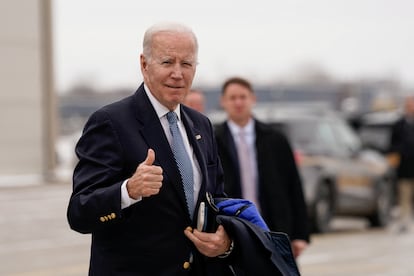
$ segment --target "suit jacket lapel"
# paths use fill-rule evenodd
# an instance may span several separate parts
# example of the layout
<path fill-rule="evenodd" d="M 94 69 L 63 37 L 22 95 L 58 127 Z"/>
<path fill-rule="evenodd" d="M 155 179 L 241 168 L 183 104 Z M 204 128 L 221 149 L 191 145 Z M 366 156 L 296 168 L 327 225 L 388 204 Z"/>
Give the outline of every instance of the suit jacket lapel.
<path fill-rule="evenodd" d="M 224 122 L 224 140 L 227 145 L 228 145 L 229 153 L 231 160 L 235 166 L 234 166 L 237 170 L 237 175 L 240 175 L 240 171 L 238 157 L 236 145 L 229 127 L 228 126 L 227 122 Z"/>
<path fill-rule="evenodd" d="M 200 148 L 199 143 L 201 139 L 197 139 L 197 137 L 202 137 L 203 136 L 200 130 L 197 129 L 188 114 L 181 107 L 181 117 L 183 121 L 184 126 L 185 126 L 188 138 L 191 145 L 195 154 L 200 167 L 202 181 L 200 190 L 199 195 L 204 195 L 206 188 L 206 180 L 207 170 L 206 166 L 207 162 L 203 153 Z M 202 198 L 202 196 L 199 196 L 196 206 L 198 206 L 199 202 Z"/>
<path fill-rule="evenodd" d="M 164 173 L 169 181 L 164 181 L 164 185 L 173 185 L 174 189 L 175 189 L 184 209 L 188 212 L 181 177 L 173 156 L 173 154 L 159 119 L 156 113 L 144 91 L 143 85 L 141 85 L 135 95 L 136 114 L 136 118 L 139 122 L 140 128 L 140 132 L 150 149 L 151 147 L 155 152 L 155 156 L 156 158 L 155 163 L 163 168 Z"/>
<path fill-rule="evenodd" d="M 240 167 L 238 159 L 238 157 L 236 145 L 229 127 L 227 122 L 223 122 L 221 129 L 222 133 L 221 134 L 223 141 L 222 141 L 224 145 L 226 145 L 225 149 L 227 150 L 230 158 L 230 163 L 231 161 L 235 170 L 234 172 L 230 172 L 234 175 L 234 182 L 230 183 L 226 183 L 229 188 L 228 188 L 233 194 L 240 195 L 242 194 L 241 190 Z"/>
<path fill-rule="evenodd" d="M 261 165 L 263 158 L 266 154 L 267 147 L 265 146 L 267 142 L 267 133 L 265 129 L 263 127 L 262 123 L 256 120 L 255 121 L 255 130 L 256 140 L 255 142 L 257 159 L 258 165 L 258 169 L 260 169 L 259 163 Z M 276 154 L 278 153 L 273 153 Z"/>

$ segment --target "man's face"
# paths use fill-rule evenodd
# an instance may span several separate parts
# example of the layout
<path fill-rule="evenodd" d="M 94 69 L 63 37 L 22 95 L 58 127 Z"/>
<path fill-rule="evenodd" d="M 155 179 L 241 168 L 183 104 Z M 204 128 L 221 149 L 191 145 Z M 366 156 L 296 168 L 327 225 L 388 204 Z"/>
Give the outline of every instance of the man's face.
<path fill-rule="evenodd" d="M 196 70 L 196 46 L 194 40 L 189 34 L 185 34 L 162 32 L 154 36 L 151 50 L 151 57 L 148 59 L 141 55 L 141 70 L 146 84 L 149 88 L 156 99 L 162 104 L 171 110 L 184 100 L 185 95 L 189 92 Z"/>
<path fill-rule="evenodd" d="M 405 111 L 407 115 L 413 117 L 414 115 L 414 96 L 410 96 L 406 98 L 405 103 Z"/>
<path fill-rule="evenodd" d="M 251 111 L 256 101 L 255 95 L 247 88 L 239 84 L 234 83 L 229 85 L 228 85 L 221 98 L 221 105 L 228 115 L 229 118 L 237 123 L 242 124 L 246 123 L 251 116 Z"/>
<path fill-rule="evenodd" d="M 184 103 L 188 106 L 202 113 L 204 110 L 205 100 L 203 95 L 199 93 L 195 92 L 190 92 L 185 98 L 185 99 Z"/>

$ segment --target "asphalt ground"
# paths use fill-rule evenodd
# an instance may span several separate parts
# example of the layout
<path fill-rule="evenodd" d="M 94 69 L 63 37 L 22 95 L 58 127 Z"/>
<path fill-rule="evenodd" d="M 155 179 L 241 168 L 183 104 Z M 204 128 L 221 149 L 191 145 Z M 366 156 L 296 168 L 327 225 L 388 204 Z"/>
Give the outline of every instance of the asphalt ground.
<path fill-rule="evenodd" d="M 69 227 L 66 220 L 66 209 L 71 190 L 71 183 L 58 183 L 16 187 L 0 187 L 0 209 L 3 213 L 0 217 L 0 275 L 9 276 L 82 276 L 87 275 L 89 257 L 90 235 L 85 235 L 74 232 Z M 299 265 L 302 275 L 307 276 L 377 275 L 409 276 L 414 275 L 414 231 L 400 234 L 389 228 L 383 229 L 369 229 L 365 221 L 352 219 L 338 218 L 333 223 L 334 232 L 326 234 L 313 235 L 311 245 L 298 260 Z"/>

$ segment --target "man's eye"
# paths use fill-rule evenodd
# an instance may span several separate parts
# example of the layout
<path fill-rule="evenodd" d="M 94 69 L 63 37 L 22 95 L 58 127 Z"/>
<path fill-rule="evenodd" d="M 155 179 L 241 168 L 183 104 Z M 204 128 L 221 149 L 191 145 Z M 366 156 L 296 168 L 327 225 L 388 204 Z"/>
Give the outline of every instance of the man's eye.
<path fill-rule="evenodd" d="M 191 62 L 183 62 L 182 65 L 184 67 L 189 68 L 193 67 L 193 63 Z"/>

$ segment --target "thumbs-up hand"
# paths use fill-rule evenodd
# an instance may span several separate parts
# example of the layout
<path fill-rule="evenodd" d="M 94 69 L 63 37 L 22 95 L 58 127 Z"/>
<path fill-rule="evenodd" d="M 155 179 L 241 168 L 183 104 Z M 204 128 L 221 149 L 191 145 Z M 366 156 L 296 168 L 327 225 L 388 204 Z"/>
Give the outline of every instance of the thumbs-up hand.
<path fill-rule="evenodd" d="M 128 193 L 131 198 L 136 199 L 140 197 L 147 197 L 158 194 L 162 185 L 163 175 L 162 176 L 163 171 L 161 167 L 153 165 L 155 158 L 155 153 L 153 149 L 148 149 L 147 156 L 143 162 L 139 164 L 134 174 L 128 181 L 126 185 Z"/>
<path fill-rule="evenodd" d="M 151 166 L 155 160 L 155 154 L 154 150 L 150 149 L 148 149 L 147 156 L 143 163 L 141 163 L 149 166 Z"/>

